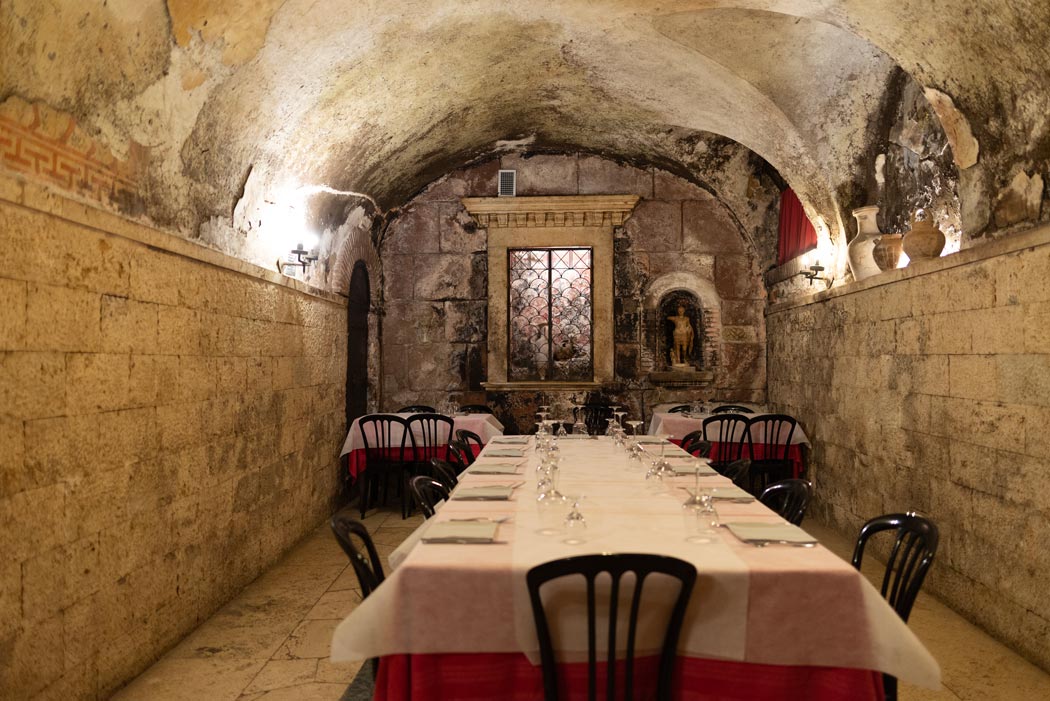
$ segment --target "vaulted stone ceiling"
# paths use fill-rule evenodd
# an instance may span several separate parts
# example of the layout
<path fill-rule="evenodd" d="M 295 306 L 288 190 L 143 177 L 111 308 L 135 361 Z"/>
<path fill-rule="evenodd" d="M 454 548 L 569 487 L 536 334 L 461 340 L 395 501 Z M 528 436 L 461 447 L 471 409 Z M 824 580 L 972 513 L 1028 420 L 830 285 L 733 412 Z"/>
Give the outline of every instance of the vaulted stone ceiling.
<path fill-rule="evenodd" d="M 874 159 L 886 138 L 885 112 L 901 68 L 919 82 L 940 118 L 959 167 L 964 226 L 975 233 L 988 227 L 996 197 L 1016 178 L 1046 173 L 1050 152 L 1050 7 L 1044 0 L 899 0 L 698 0 L 657 4 L 638 0 L 501 2 L 297 0 L 9 0 L 0 6 L 0 102 L 38 105 L 72 115 L 78 125 L 119 159 L 132 159 L 142 171 L 140 199 L 126 208 L 192 237 L 217 228 L 244 237 L 272 204 L 302 196 L 303 187 L 364 194 L 310 197 L 314 225 L 334 227 L 352 204 L 370 200 L 380 209 L 395 207 L 443 172 L 503 149 L 522 147 L 589 151 L 690 174 L 714 134 L 738 141 L 771 163 L 836 237 L 842 235 L 847 209 L 874 184 Z"/>

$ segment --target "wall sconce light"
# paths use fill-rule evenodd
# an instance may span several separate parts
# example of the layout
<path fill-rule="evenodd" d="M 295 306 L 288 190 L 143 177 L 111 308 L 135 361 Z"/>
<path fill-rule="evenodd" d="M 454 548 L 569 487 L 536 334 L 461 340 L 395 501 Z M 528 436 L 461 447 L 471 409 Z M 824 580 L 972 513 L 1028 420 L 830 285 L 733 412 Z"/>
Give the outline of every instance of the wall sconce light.
<path fill-rule="evenodd" d="M 303 243 L 298 243 L 296 248 L 292 249 L 290 254 L 296 256 L 297 261 L 285 262 L 278 261 L 278 270 L 283 274 L 283 269 L 289 267 L 303 267 L 304 274 L 310 264 L 318 260 L 318 256 L 315 248 L 313 252 L 305 249 Z"/>
<path fill-rule="evenodd" d="M 812 285 L 815 280 L 819 280 L 825 283 L 825 289 L 829 289 L 833 281 L 829 278 L 825 277 L 821 274 L 826 269 L 817 262 L 809 266 L 808 270 L 802 270 L 799 274 L 807 279 Z"/>

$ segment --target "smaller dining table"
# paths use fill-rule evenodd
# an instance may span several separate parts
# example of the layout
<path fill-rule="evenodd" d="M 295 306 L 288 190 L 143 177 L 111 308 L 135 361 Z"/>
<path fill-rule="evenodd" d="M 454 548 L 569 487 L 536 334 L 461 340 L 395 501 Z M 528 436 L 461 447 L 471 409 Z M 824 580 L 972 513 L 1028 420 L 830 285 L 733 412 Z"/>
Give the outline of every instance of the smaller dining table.
<path fill-rule="evenodd" d="M 504 426 L 494 415 L 480 413 L 476 414 L 461 414 L 453 416 L 453 437 L 456 430 L 464 429 L 480 435 L 483 444 L 487 444 L 495 436 L 503 435 Z M 351 478 L 355 479 L 366 467 L 365 445 L 360 428 L 360 417 L 352 422 L 339 456 L 348 455 L 348 467 Z M 410 439 L 406 441 L 406 459 L 413 459 Z M 444 444 L 449 438 L 442 430 L 437 439 Z M 393 415 L 406 419 L 414 415 L 410 413 L 398 413 Z M 400 441 L 401 437 L 400 431 L 390 437 L 395 441 Z M 422 435 L 415 435 L 418 442 L 422 440 Z"/>
<path fill-rule="evenodd" d="M 673 442 L 680 443 L 684 437 L 693 431 L 702 430 L 704 420 L 713 416 L 725 416 L 725 414 L 700 414 L 657 412 L 653 414 L 649 429 L 649 435 L 665 435 Z M 809 446 L 810 442 L 801 425 L 796 424 L 788 448 L 788 457 L 792 463 L 792 477 L 799 478 L 804 473 L 803 446 Z M 745 446 L 741 456 L 756 459 L 765 458 L 764 454 L 750 455 L 746 442 L 743 426 L 740 426 L 734 436 L 734 441 L 745 440 Z M 715 460 L 720 458 L 721 444 L 712 441 L 711 458 Z M 760 414 L 746 415 L 749 419 Z"/>

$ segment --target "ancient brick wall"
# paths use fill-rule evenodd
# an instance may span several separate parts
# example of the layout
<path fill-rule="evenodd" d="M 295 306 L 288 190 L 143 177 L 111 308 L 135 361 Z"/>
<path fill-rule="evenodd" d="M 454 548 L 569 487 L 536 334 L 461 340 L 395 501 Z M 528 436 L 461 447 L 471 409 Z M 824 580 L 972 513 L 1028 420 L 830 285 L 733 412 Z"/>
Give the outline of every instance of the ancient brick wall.
<path fill-rule="evenodd" d="M 862 522 L 881 513 L 915 510 L 934 518 L 941 530 L 940 552 L 925 586 L 965 615 L 1045 667 L 1050 667 L 1050 601 L 1045 592 L 1050 573 L 1050 467 L 1050 286 L 1050 230 L 1044 229 L 881 275 L 833 293 L 823 301 L 777 304 L 768 316 L 770 402 L 798 418 L 813 441 L 812 477 L 817 489 L 816 515 L 846 533 L 855 534 Z"/>
<path fill-rule="evenodd" d="M 487 293 L 486 234 L 461 207 L 461 196 L 494 196 L 499 168 L 517 169 L 517 195 L 638 194 L 641 199 L 623 229 L 616 234 L 614 267 L 616 383 L 602 390 L 606 396 L 628 404 L 635 416 L 643 406 L 694 396 L 690 390 L 673 390 L 651 385 L 647 376 L 653 365 L 654 340 L 648 332 L 658 301 L 647 302 L 651 289 L 711 289 L 713 328 L 698 330 L 712 336 L 714 384 L 700 393 L 706 398 L 765 401 L 765 330 L 762 312 L 765 301 L 753 231 L 761 228 L 771 207 L 775 218 L 776 188 L 741 170 L 734 179 L 719 173 L 719 179 L 739 183 L 753 194 L 746 211 L 736 211 L 706 189 L 655 168 L 635 168 L 591 155 L 507 156 L 448 174 L 408 203 L 386 231 L 381 248 L 384 275 L 383 408 L 415 403 L 438 404 L 451 393 L 462 403 L 484 401 L 507 405 L 524 420 L 530 420 L 537 400 L 534 393 L 485 394 L 480 384 L 486 379 Z M 728 202 L 741 198 L 743 193 L 726 193 Z"/>
<path fill-rule="evenodd" d="M 0 690 L 4 698 L 104 699 L 219 607 L 329 514 L 338 480 L 338 451 L 344 432 L 346 313 L 340 298 L 311 295 L 304 286 L 198 246 L 47 193 L 31 185 L 0 178 L 0 242 L 10 255 L 0 271 Z"/>

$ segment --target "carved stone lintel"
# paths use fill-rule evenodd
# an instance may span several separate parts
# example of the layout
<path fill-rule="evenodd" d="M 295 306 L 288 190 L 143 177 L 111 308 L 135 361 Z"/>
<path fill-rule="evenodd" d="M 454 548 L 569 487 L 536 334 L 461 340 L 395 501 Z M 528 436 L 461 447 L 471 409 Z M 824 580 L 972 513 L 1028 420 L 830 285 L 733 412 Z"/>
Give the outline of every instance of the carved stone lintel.
<path fill-rule="evenodd" d="M 610 227 L 621 226 L 633 210 L 639 199 L 636 195 L 588 195 L 584 196 L 475 198 L 462 198 L 462 204 L 483 228 Z"/>

